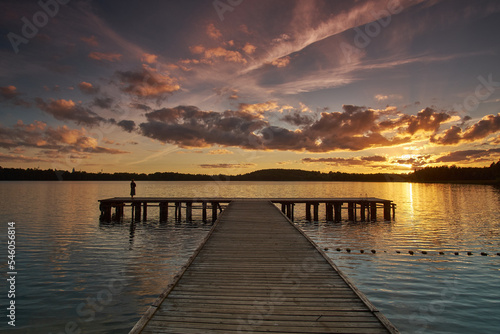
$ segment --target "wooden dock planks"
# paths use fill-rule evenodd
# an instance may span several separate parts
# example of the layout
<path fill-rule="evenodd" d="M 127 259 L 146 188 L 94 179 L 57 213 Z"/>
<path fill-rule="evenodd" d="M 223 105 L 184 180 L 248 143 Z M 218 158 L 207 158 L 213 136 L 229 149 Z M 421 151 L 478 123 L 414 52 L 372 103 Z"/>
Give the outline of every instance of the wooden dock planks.
<path fill-rule="evenodd" d="M 217 222 L 204 243 L 175 282 L 171 284 L 129 333 L 257 333 L 261 332 L 284 333 L 397 333 L 396 329 L 370 303 L 336 268 L 332 262 L 269 201 L 248 200 L 242 201 L 235 200 L 231 202 Z"/>

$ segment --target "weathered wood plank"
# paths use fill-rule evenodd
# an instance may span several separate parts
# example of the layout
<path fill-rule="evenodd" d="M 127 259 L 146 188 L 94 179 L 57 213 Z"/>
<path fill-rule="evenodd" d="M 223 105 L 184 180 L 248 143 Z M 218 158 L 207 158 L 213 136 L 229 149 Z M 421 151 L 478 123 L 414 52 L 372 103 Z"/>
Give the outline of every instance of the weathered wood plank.
<path fill-rule="evenodd" d="M 282 212 L 269 202 L 259 201 L 232 201 L 218 219 L 207 238 L 178 276 L 130 333 L 241 333 L 245 332 L 300 333 L 398 333 L 395 329 L 344 276 L 317 246 L 295 227 Z"/>

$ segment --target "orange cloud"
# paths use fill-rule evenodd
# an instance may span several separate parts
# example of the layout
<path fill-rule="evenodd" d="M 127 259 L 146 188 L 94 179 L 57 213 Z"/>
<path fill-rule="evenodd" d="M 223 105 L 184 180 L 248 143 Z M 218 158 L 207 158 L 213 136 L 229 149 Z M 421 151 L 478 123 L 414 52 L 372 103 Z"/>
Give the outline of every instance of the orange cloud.
<path fill-rule="evenodd" d="M 257 47 L 249 43 L 245 43 L 247 44 L 243 47 L 243 51 L 248 54 L 253 54 L 255 52 L 256 48 Z"/>
<path fill-rule="evenodd" d="M 111 62 L 120 61 L 122 56 L 121 54 L 113 53 L 106 53 L 96 52 L 92 52 L 87 56 L 92 59 L 101 61 L 102 60 L 110 61 Z"/>
<path fill-rule="evenodd" d="M 220 30 L 217 29 L 213 23 L 212 23 L 207 26 L 206 32 L 209 37 L 213 39 L 218 39 L 222 38 L 222 34 L 221 34 Z"/>
<path fill-rule="evenodd" d="M 97 93 L 99 89 L 91 84 L 92 83 L 84 82 L 80 82 L 82 83 L 78 84 L 78 88 L 84 93 L 89 94 L 93 94 Z"/>
<path fill-rule="evenodd" d="M 144 65 L 140 71 L 126 71 L 124 72 L 120 71 L 116 72 L 120 82 L 121 90 L 128 93 L 139 97 L 150 98 L 162 98 L 180 89 L 180 85 L 178 84 L 176 79 L 171 77 L 165 73 L 161 73 L 154 69 Z"/>
<path fill-rule="evenodd" d="M 153 54 L 144 53 L 143 58 L 142 56 L 142 61 L 147 63 L 149 64 L 156 63 L 157 61 L 158 56 Z"/>
<path fill-rule="evenodd" d="M 283 57 L 276 59 L 271 62 L 271 65 L 275 66 L 279 68 L 286 67 L 290 62 L 290 56 L 287 56 Z"/>

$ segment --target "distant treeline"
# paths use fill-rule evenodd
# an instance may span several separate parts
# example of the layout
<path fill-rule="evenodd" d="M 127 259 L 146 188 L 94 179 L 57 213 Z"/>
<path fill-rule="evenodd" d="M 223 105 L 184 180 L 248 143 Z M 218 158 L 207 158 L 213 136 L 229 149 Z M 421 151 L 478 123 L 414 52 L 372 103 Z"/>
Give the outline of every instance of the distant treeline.
<path fill-rule="evenodd" d="M 87 181 L 128 181 L 133 179 L 139 181 L 349 181 L 382 182 L 457 182 L 500 183 L 500 161 L 487 167 L 482 168 L 449 166 L 439 167 L 426 167 L 409 174 L 394 174 L 386 173 L 368 174 L 333 172 L 326 173 L 315 171 L 309 171 L 294 169 L 266 169 L 238 175 L 223 175 L 189 174 L 169 172 L 158 172 L 149 174 L 141 173 L 92 173 L 81 171 L 72 171 L 29 169 L 5 168 L 0 167 L 0 180 L 9 180 L 13 181 L 22 180 Z"/>
<path fill-rule="evenodd" d="M 420 182 L 457 182 L 461 181 L 466 182 L 484 182 L 500 184 L 500 159 L 497 163 L 493 163 L 488 167 L 479 168 L 471 167 L 458 167 L 454 166 L 448 167 L 449 166 L 437 167 L 428 167 L 417 170 L 413 173 L 408 175 L 409 177 L 409 181 Z"/>

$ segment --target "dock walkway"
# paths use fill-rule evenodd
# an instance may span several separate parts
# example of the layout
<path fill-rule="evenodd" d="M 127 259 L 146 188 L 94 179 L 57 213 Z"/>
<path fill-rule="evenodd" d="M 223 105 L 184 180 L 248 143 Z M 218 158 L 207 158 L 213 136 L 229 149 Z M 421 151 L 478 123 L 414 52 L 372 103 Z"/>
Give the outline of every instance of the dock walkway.
<path fill-rule="evenodd" d="M 399 333 L 396 329 L 336 267 L 326 255 L 297 228 L 270 201 L 248 200 L 242 201 L 234 200 L 222 213 L 202 244 L 174 280 L 153 304 L 129 333 L 249 333 L 267 332 L 276 333 Z"/>

